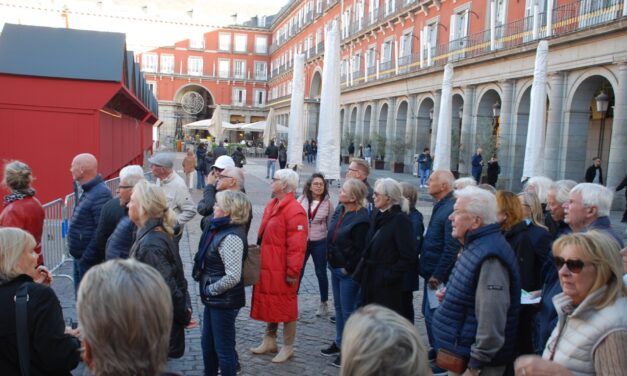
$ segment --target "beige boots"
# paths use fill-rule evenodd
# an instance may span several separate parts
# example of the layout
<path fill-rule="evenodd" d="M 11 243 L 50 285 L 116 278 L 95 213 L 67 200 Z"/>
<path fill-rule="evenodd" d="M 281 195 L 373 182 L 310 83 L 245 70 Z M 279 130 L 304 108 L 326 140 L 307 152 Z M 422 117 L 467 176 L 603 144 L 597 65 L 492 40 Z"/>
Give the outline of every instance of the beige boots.
<path fill-rule="evenodd" d="M 296 321 L 284 323 L 284 341 L 283 346 L 280 351 L 272 360 L 273 363 L 281 363 L 290 359 L 293 355 L 293 346 L 296 328 Z M 260 346 L 250 349 L 254 354 L 277 353 L 277 347 L 276 340 L 278 325 L 277 323 L 268 323 L 266 333 Z"/>

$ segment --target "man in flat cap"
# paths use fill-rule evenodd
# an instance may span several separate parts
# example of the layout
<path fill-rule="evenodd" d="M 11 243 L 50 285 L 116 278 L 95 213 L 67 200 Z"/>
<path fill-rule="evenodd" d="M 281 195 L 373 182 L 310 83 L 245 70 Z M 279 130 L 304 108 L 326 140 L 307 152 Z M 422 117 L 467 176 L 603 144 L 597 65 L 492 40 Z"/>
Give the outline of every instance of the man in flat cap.
<path fill-rule="evenodd" d="M 175 153 L 159 152 L 149 159 L 150 168 L 155 178 L 157 178 L 156 184 L 163 188 L 169 208 L 175 211 L 176 215 L 177 225 L 175 231 L 174 241 L 177 246 L 181 238 L 184 225 L 188 222 L 196 215 L 195 204 L 189 193 L 188 189 L 183 178 L 173 171 L 173 166 L 175 157 Z"/>

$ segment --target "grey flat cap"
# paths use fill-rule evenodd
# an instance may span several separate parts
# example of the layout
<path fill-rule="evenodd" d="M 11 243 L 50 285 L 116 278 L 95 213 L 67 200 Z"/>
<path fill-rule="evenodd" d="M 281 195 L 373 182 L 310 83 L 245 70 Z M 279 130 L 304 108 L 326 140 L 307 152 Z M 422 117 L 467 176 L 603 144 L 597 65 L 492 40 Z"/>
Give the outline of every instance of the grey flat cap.
<path fill-rule="evenodd" d="M 164 152 L 159 152 L 161 153 L 157 153 L 150 158 L 148 159 L 149 163 L 154 164 L 152 165 L 160 166 L 172 169 L 175 157 L 174 153 Z"/>

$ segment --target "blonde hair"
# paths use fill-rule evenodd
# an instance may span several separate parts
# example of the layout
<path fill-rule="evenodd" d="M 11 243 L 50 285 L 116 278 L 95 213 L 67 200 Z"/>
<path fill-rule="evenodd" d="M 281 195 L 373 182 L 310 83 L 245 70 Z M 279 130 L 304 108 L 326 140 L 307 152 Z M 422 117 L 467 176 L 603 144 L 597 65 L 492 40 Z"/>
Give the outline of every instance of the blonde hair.
<path fill-rule="evenodd" d="M 29 233 L 21 229 L 12 227 L 7 227 L 3 228 L 0 228 L 0 281 L 10 281 L 24 272 L 17 268 L 18 261 L 24 252 L 33 250 L 36 245 L 36 242 L 33 236 Z"/>
<path fill-rule="evenodd" d="M 166 197 L 163 189 L 144 180 L 137 183 L 133 189 L 133 195 L 136 199 L 140 210 L 140 215 L 146 215 L 148 218 L 161 219 L 164 228 L 168 234 L 172 236 L 175 233 L 173 229 L 176 223 L 176 216 L 174 211 L 168 207 Z"/>
<path fill-rule="evenodd" d="M 15 160 L 7 163 L 4 168 L 4 175 L 2 183 L 6 186 L 12 190 L 17 191 L 21 191 L 26 190 L 30 188 L 31 184 L 34 179 L 32 175 L 32 169 L 26 164 L 20 161 Z"/>
<path fill-rule="evenodd" d="M 248 222 L 252 206 L 246 195 L 241 192 L 228 190 L 224 191 L 221 191 L 216 194 L 216 203 L 225 212 L 229 213 L 230 219 L 230 223 L 235 224 L 245 224 Z"/>
<path fill-rule="evenodd" d="M 378 193 L 381 193 L 389 197 L 393 205 L 399 205 L 402 211 L 409 214 L 409 203 L 408 199 L 403 196 L 401 187 L 399 183 L 395 180 L 391 178 L 380 178 L 375 183 L 375 192 L 378 188 L 382 190 Z"/>
<path fill-rule="evenodd" d="M 596 269 L 596 278 L 590 292 L 591 293 L 604 286 L 607 286 L 606 292 L 595 301 L 594 308 L 601 309 L 615 302 L 617 298 L 627 295 L 627 287 L 625 287 L 623 280 L 623 266 L 620 253 L 620 246 L 614 238 L 603 232 L 597 230 L 593 230 L 582 233 L 574 233 L 560 237 L 553 245 L 553 252 L 555 256 L 560 256 L 563 249 L 567 246 L 575 247 L 585 262 L 593 264 Z"/>
<path fill-rule="evenodd" d="M 343 187 L 346 186 L 347 188 L 346 192 L 349 194 L 354 196 L 357 204 L 359 208 L 364 208 L 367 204 L 367 199 L 368 189 L 364 182 L 358 179 L 353 178 L 349 178 L 344 182 Z"/>
<path fill-rule="evenodd" d="M 376 305 L 369 305 L 358 310 L 350 316 L 344 329 L 342 344 L 342 366 L 340 374 L 344 376 L 418 376 L 431 375 L 428 359 L 424 344 L 413 325 L 407 320 L 390 309 Z"/>
<path fill-rule="evenodd" d="M 410 209 L 415 208 L 417 201 L 418 197 L 418 193 L 416 188 L 414 185 L 407 182 L 401 182 L 400 184 L 402 191 L 403 196 L 408 199 Z"/>
<path fill-rule="evenodd" d="M 513 192 L 505 191 L 496 191 L 496 198 L 497 208 L 506 216 L 505 220 L 501 224 L 501 228 L 505 231 L 509 231 L 513 226 L 524 221 L 524 214 L 522 206 L 517 196 Z"/>
<path fill-rule="evenodd" d="M 77 312 L 84 341 L 89 345 L 93 362 L 91 371 L 97 376 L 108 375 L 156 375 L 166 366 L 173 315 L 173 308 L 168 286 L 159 272 L 150 266 L 132 259 L 127 260 L 112 260 L 90 268 L 82 280 L 77 295 Z"/>
<path fill-rule="evenodd" d="M 529 192 L 522 192 L 518 194 L 518 198 L 522 198 L 524 205 L 530 209 L 531 215 L 530 219 L 533 224 L 547 230 L 549 229 L 543 224 L 544 219 L 542 207 L 538 197 L 535 193 Z"/>

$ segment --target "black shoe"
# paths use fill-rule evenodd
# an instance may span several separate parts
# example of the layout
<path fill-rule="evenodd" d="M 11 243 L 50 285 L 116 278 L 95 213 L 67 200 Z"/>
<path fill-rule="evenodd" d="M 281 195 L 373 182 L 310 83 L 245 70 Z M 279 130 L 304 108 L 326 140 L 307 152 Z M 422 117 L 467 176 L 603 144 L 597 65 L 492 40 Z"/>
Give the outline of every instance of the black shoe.
<path fill-rule="evenodd" d="M 335 359 L 331 364 L 333 366 L 337 368 L 340 368 L 341 366 L 341 355 L 338 355 Z"/>
<path fill-rule="evenodd" d="M 330 322 L 334 324 L 336 323 L 336 316 L 330 316 L 329 319 Z"/>
<path fill-rule="evenodd" d="M 337 346 L 335 342 L 333 342 L 329 347 L 320 351 L 321 355 L 329 357 L 338 355 L 340 353 L 340 349 Z"/>

